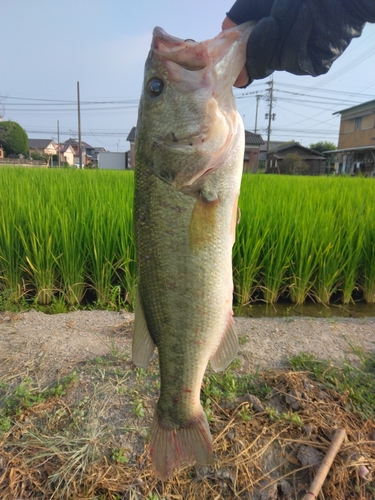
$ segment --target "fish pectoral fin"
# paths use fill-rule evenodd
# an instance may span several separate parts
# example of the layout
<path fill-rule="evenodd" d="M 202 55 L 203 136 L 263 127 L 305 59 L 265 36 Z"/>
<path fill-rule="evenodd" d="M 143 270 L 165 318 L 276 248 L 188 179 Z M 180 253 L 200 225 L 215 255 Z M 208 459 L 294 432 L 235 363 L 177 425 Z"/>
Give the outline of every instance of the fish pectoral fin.
<path fill-rule="evenodd" d="M 155 349 L 155 345 L 149 332 L 144 313 L 141 299 L 138 290 L 137 292 L 135 311 L 134 328 L 132 346 L 132 361 L 137 366 L 146 369 L 148 366 Z"/>
<path fill-rule="evenodd" d="M 211 367 L 216 371 L 221 371 L 225 369 L 231 362 L 238 353 L 238 338 L 236 332 L 234 328 L 234 322 L 232 318 L 231 318 L 224 335 L 217 349 L 213 355 L 210 359 Z"/>

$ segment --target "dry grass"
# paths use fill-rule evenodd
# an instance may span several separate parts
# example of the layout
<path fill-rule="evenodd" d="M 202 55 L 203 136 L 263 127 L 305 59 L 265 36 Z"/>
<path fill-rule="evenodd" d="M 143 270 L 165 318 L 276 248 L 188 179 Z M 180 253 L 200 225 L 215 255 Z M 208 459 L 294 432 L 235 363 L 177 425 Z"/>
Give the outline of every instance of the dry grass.
<path fill-rule="evenodd" d="M 176 472 L 172 479 L 162 483 L 153 474 L 148 451 L 149 429 L 157 395 L 158 381 L 155 363 L 147 373 L 125 363 L 118 353 L 80 367 L 73 385 L 64 387 L 65 394 L 47 398 L 30 407 L 19 399 L 14 407 L 9 428 L 0 432 L 0 498 L 9 500 L 40 499 L 95 499 L 99 500 L 142 499 L 213 499 L 301 499 L 314 475 L 314 463 L 302 466 L 297 456 L 301 446 L 308 446 L 324 454 L 328 449 L 334 430 L 341 427 L 346 429 L 347 438 L 335 460 L 320 497 L 324 499 L 374 499 L 375 483 L 371 471 L 375 466 L 375 424 L 373 420 L 362 421 L 358 415 L 345 412 L 347 395 L 323 389 L 318 383 L 308 379 L 306 373 L 289 371 L 261 374 L 272 391 L 260 402 L 263 408 L 253 409 L 248 396 L 230 401 L 210 399 L 211 419 L 210 426 L 214 437 L 215 463 L 213 467 L 186 466 Z M 4 376 L 0 383 L 0 410 L 16 391 L 14 374 L 10 385 Z M 370 472 L 366 479 L 360 478 L 364 465 Z M 37 394 L 34 387 L 29 394 Z"/>

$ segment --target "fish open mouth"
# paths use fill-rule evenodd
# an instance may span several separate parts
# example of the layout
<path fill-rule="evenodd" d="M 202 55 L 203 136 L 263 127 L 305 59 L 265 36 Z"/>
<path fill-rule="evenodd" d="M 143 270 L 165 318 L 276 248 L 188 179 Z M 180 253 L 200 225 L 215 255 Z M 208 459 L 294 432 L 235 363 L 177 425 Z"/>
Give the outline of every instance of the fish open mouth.
<path fill-rule="evenodd" d="M 152 49 L 155 55 L 163 59 L 173 61 L 183 68 L 192 71 L 199 71 L 207 67 L 209 56 L 206 47 L 203 43 L 196 42 L 192 40 L 183 40 L 172 36 L 167 33 L 160 27 L 154 27 L 153 34 Z"/>

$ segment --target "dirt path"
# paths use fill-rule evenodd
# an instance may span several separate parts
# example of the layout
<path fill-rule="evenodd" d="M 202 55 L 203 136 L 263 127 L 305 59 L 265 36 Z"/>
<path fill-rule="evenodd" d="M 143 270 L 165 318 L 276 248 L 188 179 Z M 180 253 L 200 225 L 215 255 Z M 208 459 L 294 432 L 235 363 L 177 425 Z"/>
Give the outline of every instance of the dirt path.
<path fill-rule="evenodd" d="M 214 438 L 215 467 L 184 467 L 169 481 L 162 485 L 152 471 L 148 447 L 150 427 L 158 393 L 157 364 L 154 360 L 147 372 L 131 366 L 131 350 L 133 315 L 127 312 L 83 311 L 52 315 L 31 311 L 18 314 L 6 313 L 0 314 L 0 385 L 4 404 L 16 405 L 10 420 L 4 412 L 0 427 L 0 499 L 51 498 L 79 498 L 75 488 L 79 488 L 84 498 L 112 498 L 151 498 L 220 499 L 237 498 L 252 500 L 300 499 L 310 485 L 310 476 L 301 457 L 301 449 L 318 450 L 320 458 L 327 450 L 332 430 L 338 427 L 346 428 L 348 439 L 336 468 L 332 473 L 325 498 L 344 498 L 343 492 L 355 499 L 354 488 L 362 492 L 366 485 L 358 477 L 358 463 L 374 471 L 373 420 L 362 421 L 358 415 L 347 414 L 341 396 L 322 392 L 319 385 L 306 378 L 305 374 L 288 371 L 266 372 L 267 385 L 272 389 L 263 404 L 251 393 L 241 400 L 205 401 L 214 416 L 209 425 Z M 375 317 L 363 319 L 321 319 L 286 317 L 269 319 L 235 318 L 240 345 L 239 362 L 234 365 L 237 374 L 254 373 L 257 369 L 284 368 L 290 356 L 304 351 L 339 363 L 344 359 L 357 359 L 353 351 L 375 352 Z M 64 375 L 73 380 L 57 397 L 42 398 L 39 403 L 28 399 L 32 394 L 42 394 L 46 386 L 56 386 L 57 379 L 63 389 Z M 375 488 L 371 475 L 368 493 L 360 498 L 370 499 Z M 76 476 L 88 478 L 78 485 L 74 482 Z M 297 415 L 303 425 L 293 423 Z M 231 495 L 234 490 L 245 494 Z M 250 416 L 249 402 L 254 406 Z M 290 409 L 298 408 L 296 415 Z"/>
<path fill-rule="evenodd" d="M 12 372 L 19 374 L 37 373 L 40 383 L 50 382 L 59 377 L 71 372 L 82 363 L 120 349 L 131 359 L 131 346 L 133 314 L 125 312 L 97 311 L 79 311 L 63 314 L 49 315 L 35 311 L 17 314 L 6 313 L 0 314 L 0 375 Z M 355 359 L 353 348 L 375 352 L 375 317 L 363 319 L 341 318 L 322 319 L 293 317 L 285 318 L 235 318 L 240 344 L 241 371 L 269 368 L 285 367 L 290 356 L 303 352 L 311 353 L 320 358 L 330 359 L 338 361 L 344 358 Z"/>

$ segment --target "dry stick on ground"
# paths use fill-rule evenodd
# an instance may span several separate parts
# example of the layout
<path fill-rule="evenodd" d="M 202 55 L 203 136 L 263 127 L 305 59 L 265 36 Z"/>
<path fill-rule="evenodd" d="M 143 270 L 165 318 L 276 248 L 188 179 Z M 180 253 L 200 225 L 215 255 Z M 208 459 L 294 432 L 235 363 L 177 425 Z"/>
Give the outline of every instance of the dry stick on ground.
<path fill-rule="evenodd" d="M 337 429 L 334 435 L 332 440 L 331 445 L 326 454 L 311 485 L 308 492 L 304 498 L 304 500 L 315 500 L 319 493 L 327 475 L 338 452 L 341 446 L 346 435 L 345 429 Z"/>

